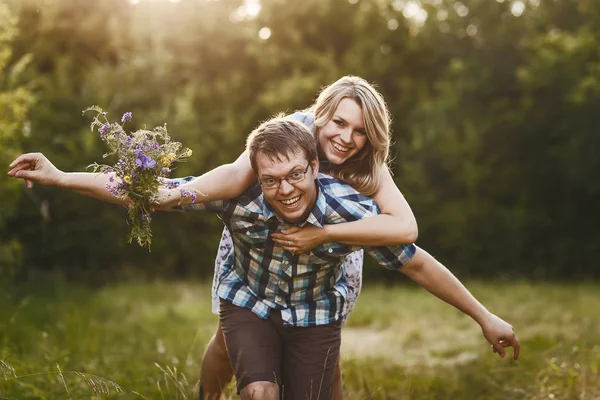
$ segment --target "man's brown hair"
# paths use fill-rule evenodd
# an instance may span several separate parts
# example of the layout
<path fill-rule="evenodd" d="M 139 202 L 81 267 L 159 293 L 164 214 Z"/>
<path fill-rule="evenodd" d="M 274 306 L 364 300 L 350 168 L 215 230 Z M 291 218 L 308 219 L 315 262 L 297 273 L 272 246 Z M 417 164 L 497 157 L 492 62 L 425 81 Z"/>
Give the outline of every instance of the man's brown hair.
<path fill-rule="evenodd" d="M 258 173 L 257 160 L 258 154 L 263 154 L 272 161 L 282 161 L 284 157 L 289 160 L 290 155 L 295 155 L 303 153 L 308 161 L 311 162 L 317 158 L 317 148 L 316 141 L 307 126 L 298 121 L 279 116 L 273 118 L 264 122 L 251 133 L 248 137 L 246 145 L 252 167 L 255 172 Z"/>

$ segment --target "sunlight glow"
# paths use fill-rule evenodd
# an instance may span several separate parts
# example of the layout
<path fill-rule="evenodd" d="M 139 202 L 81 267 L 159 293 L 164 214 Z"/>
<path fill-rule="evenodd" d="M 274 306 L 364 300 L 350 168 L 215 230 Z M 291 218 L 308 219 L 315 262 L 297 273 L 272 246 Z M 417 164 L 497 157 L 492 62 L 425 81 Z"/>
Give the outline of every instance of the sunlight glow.
<path fill-rule="evenodd" d="M 260 1 L 261 0 L 246 0 L 244 6 L 246 9 L 247 14 L 249 18 L 253 18 L 257 16 L 259 13 L 262 7 Z"/>
<path fill-rule="evenodd" d="M 393 18 L 394 19 L 390 19 L 387 24 L 389 30 L 395 30 L 399 27 L 399 23 L 397 19 Z"/>
<path fill-rule="evenodd" d="M 129 0 L 130 3 L 135 5 L 140 3 L 144 0 Z M 164 0 L 173 3 L 178 3 L 182 0 Z"/>
<path fill-rule="evenodd" d="M 478 30 L 476 26 L 471 24 L 466 29 L 466 34 L 471 37 L 474 37 L 477 33 Z"/>
<path fill-rule="evenodd" d="M 417 16 L 420 9 L 421 9 L 420 5 L 413 1 L 409 1 L 405 6 L 402 11 L 402 13 L 405 18 L 413 18 Z"/>
<path fill-rule="evenodd" d="M 444 9 L 440 9 L 437 13 L 437 15 L 436 16 L 439 21 L 445 21 L 448 17 L 448 11 Z"/>
<path fill-rule="evenodd" d="M 521 0 L 514 2 L 511 6 L 511 13 L 516 17 L 518 17 L 522 15 L 525 9 L 525 2 L 524 4 Z"/>
<path fill-rule="evenodd" d="M 242 5 L 232 12 L 229 18 L 231 22 L 235 23 L 256 18 L 260 12 L 262 6 L 260 0 L 245 0 L 243 5 Z"/>
<path fill-rule="evenodd" d="M 402 0 L 393 0 L 392 3 L 392 8 L 396 11 L 402 11 L 405 6 L 405 2 Z"/>
<path fill-rule="evenodd" d="M 469 14 L 469 10 L 467 6 L 460 2 L 456 2 L 454 5 L 454 8 L 457 14 L 461 17 L 465 17 Z"/>
<path fill-rule="evenodd" d="M 266 40 L 270 38 L 272 33 L 270 29 L 268 27 L 264 27 L 259 30 L 258 35 L 261 40 Z"/>
<path fill-rule="evenodd" d="M 405 4 L 403 10 L 402 8 L 402 13 L 405 18 L 413 21 L 416 26 L 422 26 L 427 19 L 428 15 L 427 11 L 421 7 L 420 3 L 414 0 L 410 0 Z"/>

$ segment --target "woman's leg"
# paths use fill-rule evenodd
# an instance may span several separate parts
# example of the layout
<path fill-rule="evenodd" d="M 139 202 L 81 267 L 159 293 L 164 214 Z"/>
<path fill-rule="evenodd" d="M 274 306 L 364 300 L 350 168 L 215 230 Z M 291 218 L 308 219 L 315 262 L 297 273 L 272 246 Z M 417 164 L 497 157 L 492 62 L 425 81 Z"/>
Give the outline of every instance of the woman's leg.
<path fill-rule="evenodd" d="M 335 371 L 334 379 L 332 396 L 332 400 L 343 400 L 343 391 L 342 376 L 340 364 L 340 358 L 338 358 Z"/>
<path fill-rule="evenodd" d="M 200 400 L 217 400 L 221 399 L 222 392 L 231 380 L 233 376 L 233 372 L 230 363 L 222 331 L 220 321 L 216 332 L 210 340 L 207 346 L 202 360 L 200 380 Z M 217 256 L 215 261 L 215 265 L 212 289 L 212 312 L 219 316 L 219 306 L 220 300 L 217 294 L 218 285 L 226 269 L 231 267 L 231 262 L 227 263 L 233 256 L 233 242 L 230 234 L 227 228 L 224 227 Z"/>
<path fill-rule="evenodd" d="M 219 323 L 216 332 L 210 340 L 205 351 L 202 361 L 200 380 L 200 400 L 217 400 L 221 399 L 223 389 L 226 387 L 233 377 L 233 373 L 229 359 L 220 322 Z"/>
<path fill-rule="evenodd" d="M 342 324 L 346 322 L 347 318 L 352 310 L 361 290 L 362 284 L 362 269 L 364 257 L 364 250 L 361 249 L 346 256 L 346 257 L 343 263 L 344 271 L 344 278 L 347 284 L 348 290 Z M 339 357 L 336 366 L 333 385 L 332 400 L 343 400 L 343 384 L 340 361 Z"/>

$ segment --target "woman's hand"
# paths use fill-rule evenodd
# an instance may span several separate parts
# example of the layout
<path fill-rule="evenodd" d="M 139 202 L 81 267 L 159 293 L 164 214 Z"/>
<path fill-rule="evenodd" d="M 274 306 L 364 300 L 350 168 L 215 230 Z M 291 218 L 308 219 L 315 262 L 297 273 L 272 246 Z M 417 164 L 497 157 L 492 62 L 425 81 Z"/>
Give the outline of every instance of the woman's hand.
<path fill-rule="evenodd" d="M 493 352 L 498 353 L 501 358 L 504 358 L 506 354 L 505 347 L 513 347 L 513 359 L 517 360 L 519 358 L 520 348 L 519 342 L 514 333 L 513 326 L 490 312 L 481 324 L 483 334 L 490 344 Z"/>
<path fill-rule="evenodd" d="M 41 153 L 27 153 L 20 156 L 12 162 L 8 167 L 12 169 L 8 172 L 8 176 L 24 179 L 26 182 L 29 188 L 33 187 L 33 181 L 45 185 L 60 186 L 61 177 L 65 174 L 57 168 Z"/>
<path fill-rule="evenodd" d="M 179 189 L 169 189 L 164 186 L 159 186 L 158 194 L 152 205 L 153 211 L 168 211 L 179 204 L 181 201 L 181 195 Z"/>
<path fill-rule="evenodd" d="M 272 239 L 287 250 L 296 253 L 302 253 L 307 252 L 327 241 L 327 237 L 323 228 L 319 228 L 308 223 L 304 228 L 294 227 L 287 229 L 280 232 L 271 234 Z"/>

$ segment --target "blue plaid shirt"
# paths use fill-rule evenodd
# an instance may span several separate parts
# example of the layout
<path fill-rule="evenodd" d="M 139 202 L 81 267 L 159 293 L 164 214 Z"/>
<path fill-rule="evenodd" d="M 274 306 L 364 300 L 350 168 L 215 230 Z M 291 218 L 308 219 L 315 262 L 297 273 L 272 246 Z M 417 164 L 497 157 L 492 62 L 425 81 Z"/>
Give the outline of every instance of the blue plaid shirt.
<path fill-rule="evenodd" d="M 247 308 L 263 319 L 267 318 L 271 309 L 280 310 L 285 326 L 302 327 L 329 324 L 341 318 L 347 291 L 346 281 L 342 279 L 341 265 L 346 255 L 362 247 L 336 243 L 326 243 L 314 248 L 309 253 L 292 254 L 273 241 L 270 234 L 290 227 L 291 225 L 279 219 L 264 198 L 260 185 L 255 185 L 238 198 L 183 206 L 185 210 L 209 211 L 217 213 L 231 232 L 235 250 L 234 260 L 229 259 L 230 266 L 221 277 L 217 292 L 219 297 L 240 307 Z M 348 185 L 321 172 L 317 178 L 318 194 L 316 203 L 306 221 L 298 226 L 310 224 L 320 227 L 326 224 L 333 224 L 359 220 L 380 214 L 375 201 L 361 194 Z M 365 250 L 383 266 L 390 269 L 398 269 L 410 261 L 416 250 L 414 244 L 385 247 L 366 247 Z M 189 177 L 171 181 L 181 184 L 194 178 Z"/>

